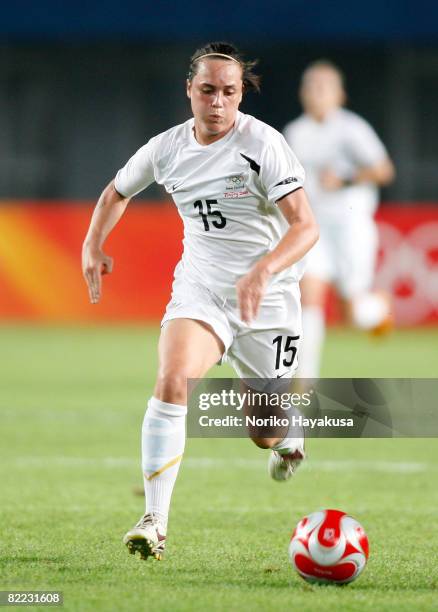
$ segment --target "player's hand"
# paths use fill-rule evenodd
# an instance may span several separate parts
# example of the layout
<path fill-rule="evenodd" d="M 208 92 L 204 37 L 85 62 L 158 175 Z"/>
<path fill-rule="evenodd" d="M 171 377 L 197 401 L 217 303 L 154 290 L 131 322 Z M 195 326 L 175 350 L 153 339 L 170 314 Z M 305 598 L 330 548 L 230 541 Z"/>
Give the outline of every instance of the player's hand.
<path fill-rule="evenodd" d="M 344 186 L 344 182 L 342 178 L 341 178 L 330 169 L 326 169 L 321 172 L 320 177 L 320 183 L 323 188 L 328 191 L 335 191 L 340 189 Z"/>
<path fill-rule="evenodd" d="M 249 324 L 252 320 L 256 318 L 259 310 L 260 304 L 265 292 L 268 281 L 270 276 L 266 269 L 260 264 L 256 264 L 247 274 L 240 278 L 236 285 L 237 297 L 242 321 Z"/>
<path fill-rule="evenodd" d="M 102 275 L 111 273 L 113 268 L 113 259 L 107 255 L 99 248 L 84 244 L 82 254 L 82 267 L 83 275 L 88 287 L 90 302 L 93 304 L 98 303 L 100 299 L 102 290 Z"/>

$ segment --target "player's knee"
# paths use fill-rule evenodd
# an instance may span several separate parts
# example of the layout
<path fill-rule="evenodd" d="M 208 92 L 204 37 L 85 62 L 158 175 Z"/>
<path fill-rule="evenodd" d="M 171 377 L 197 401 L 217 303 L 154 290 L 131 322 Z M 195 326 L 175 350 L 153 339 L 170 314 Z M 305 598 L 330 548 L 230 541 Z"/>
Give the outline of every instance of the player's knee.
<path fill-rule="evenodd" d="M 277 443 L 281 441 L 281 438 L 277 438 L 257 437 L 251 437 L 252 441 L 260 448 L 265 449 L 269 449 L 274 447 Z"/>
<path fill-rule="evenodd" d="M 166 368 L 160 370 L 158 374 L 154 395 L 160 400 L 164 402 L 179 404 L 187 404 L 187 380 L 195 375 L 186 368 L 182 368 L 170 369 Z"/>

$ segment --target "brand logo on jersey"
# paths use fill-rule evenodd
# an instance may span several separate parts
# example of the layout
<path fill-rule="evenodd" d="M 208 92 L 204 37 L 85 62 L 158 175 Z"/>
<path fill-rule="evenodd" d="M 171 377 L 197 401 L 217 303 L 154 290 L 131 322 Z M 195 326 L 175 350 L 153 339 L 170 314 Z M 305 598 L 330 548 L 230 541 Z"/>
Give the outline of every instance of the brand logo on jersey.
<path fill-rule="evenodd" d="M 283 377 L 287 374 L 291 372 L 288 370 L 287 370 L 281 374 L 277 374 L 276 378 L 278 379 L 279 378 Z"/>
<path fill-rule="evenodd" d="M 244 175 L 238 174 L 227 178 L 226 181 L 224 196 L 226 198 L 237 198 L 246 196 L 249 192 L 246 188 Z"/>
<path fill-rule="evenodd" d="M 281 181 L 274 186 L 277 186 L 286 185 L 294 182 L 298 182 L 298 179 L 295 177 L 289 177 Z"/>

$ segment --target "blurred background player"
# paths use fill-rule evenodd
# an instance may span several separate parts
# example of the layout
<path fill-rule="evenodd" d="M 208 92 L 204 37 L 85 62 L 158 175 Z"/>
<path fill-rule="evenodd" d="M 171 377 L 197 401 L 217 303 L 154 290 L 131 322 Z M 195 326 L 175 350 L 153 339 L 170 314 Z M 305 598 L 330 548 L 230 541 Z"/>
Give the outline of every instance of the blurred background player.
<path fill-rule="evenodd" d="M 394 178 L 394 167 L 383 144 L 371 126 L 362 117 L 342 107 L 346 100 L 343 75 L 335 64 L 321 59 L 309 65 L 303 74 L 299 96 L 305 113 L 285 126 L 284 137 L 299 157 L 306 171 L 306 190 L 320 226 L 320 239 L 307 256 L 307 265 L 301 284 L 303 311 L 303 341 L 299 364 L 299 375 L 304 378 L 316 378 L 319 374 L 321 354 L 325 332 L 325 318 L 324 309 L 329 285 L 334 285 L 342 302 L 344 316 L 348 322 L 362 329 L 383 329 L 390 321 L 390 303 L 385 294 L 372 290 L 378 243 L 377 229 L 373 216 L 378 205 L 379 187 L 389 184 Z"/>

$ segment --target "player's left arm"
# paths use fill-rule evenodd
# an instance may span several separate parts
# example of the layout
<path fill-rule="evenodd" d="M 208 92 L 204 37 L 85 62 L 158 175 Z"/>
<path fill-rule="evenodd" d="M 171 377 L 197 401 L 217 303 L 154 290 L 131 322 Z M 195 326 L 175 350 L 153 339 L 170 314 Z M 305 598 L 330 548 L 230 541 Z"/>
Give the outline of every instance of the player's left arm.
<path fill-rule="evenodd" d="M 289 228 L 275 248 L 269 253 L 260 259 L 246 275 L 240 278 L 236 286 L 242 320 L 248 323 L 256 317 L 270 277 L 286 269 L 301 259 L 317 241 L 319 236 L 318 227 L 303 187 L 298 189 L 280 198 L 276 203 L 289 224 Z"/>

